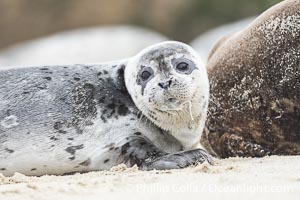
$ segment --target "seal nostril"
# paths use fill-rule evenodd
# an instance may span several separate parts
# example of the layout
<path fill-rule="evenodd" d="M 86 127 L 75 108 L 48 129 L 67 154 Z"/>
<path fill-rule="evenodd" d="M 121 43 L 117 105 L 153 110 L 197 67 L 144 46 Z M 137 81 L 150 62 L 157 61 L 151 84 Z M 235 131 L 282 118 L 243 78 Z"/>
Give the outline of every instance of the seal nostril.
<path fill-rule="evenodd" d="M 161 88 L 166 89 L 170 87 L 172 83 L 172 80 L 169 80 L 164 83 L 158 83 L 158 84 Z"/>
<path fill-rule="evenodd" d="M 172 103 L 176 101 L 176 99 L 174 98 L 170 98 L 169 97 L 168 102 Z"/>
<path fill-rule="evenodd" d="M 158 85 L 162 88 L 164 88 L 164 84 L 162 83 L 158 83 Z"/>

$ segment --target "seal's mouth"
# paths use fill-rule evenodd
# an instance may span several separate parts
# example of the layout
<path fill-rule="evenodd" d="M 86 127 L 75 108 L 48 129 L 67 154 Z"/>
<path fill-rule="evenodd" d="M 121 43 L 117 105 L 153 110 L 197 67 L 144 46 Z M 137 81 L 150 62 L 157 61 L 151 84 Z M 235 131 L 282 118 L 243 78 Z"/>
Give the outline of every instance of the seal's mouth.
<path fill-rule="evenodd" d="M 183 104 L 185 103 L 175 98 L 171 97 L 169 98 L 167 98 L 162 106 L 160 106 L 160 110 L 163 111 L 175 111 L 182 110 L 183 108 Z"/>

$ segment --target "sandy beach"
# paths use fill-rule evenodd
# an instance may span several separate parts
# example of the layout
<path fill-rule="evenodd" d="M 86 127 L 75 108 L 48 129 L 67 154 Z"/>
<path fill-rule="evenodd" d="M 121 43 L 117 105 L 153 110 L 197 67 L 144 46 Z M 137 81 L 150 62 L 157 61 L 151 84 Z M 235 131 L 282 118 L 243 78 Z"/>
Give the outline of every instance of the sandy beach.
<path fill-rule="evenodd" d="M 37 200 L 60 199 L 69 200 L 86 199 L 90 200 L 99 199 L 205 199 L 241 199 L 271 199 L 299 199 L 300 193 L 300 156 L 273 156 L 262 158 L 233 158 L 221 160 L 217 160 L 214 166 L 205 164 L 180 170 L 158 171 L 139 171 L 137 167 L 127 168 L 122 165 L 113 168 L 109 171 L 94 172 L 64 176 L 53 176 L 29 177 L 18 173 L 11 177 L 0 176 L 0 200 L 23 200 L 32 199 Z"/>

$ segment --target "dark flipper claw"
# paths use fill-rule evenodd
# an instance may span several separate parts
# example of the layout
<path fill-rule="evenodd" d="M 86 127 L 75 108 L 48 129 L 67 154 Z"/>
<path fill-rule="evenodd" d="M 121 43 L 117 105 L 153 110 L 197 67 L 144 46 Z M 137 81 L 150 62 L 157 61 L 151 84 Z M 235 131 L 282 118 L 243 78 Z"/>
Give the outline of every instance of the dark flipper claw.
<path fill-rule="evenodd" d="M 201 149 L 196 149 L 194 150 L 184 151 L 159 157 L 153 160 L 145 161 L 141 167 L 141 169 L 146 170 L 150 170 L 155 169 L 159 170 L 176 169 L 184 168 L 190 166 L 203 163 L 206 161 L 210 164 L 213 164 L 213 160 L 212 158 L 205 150 Z"/>

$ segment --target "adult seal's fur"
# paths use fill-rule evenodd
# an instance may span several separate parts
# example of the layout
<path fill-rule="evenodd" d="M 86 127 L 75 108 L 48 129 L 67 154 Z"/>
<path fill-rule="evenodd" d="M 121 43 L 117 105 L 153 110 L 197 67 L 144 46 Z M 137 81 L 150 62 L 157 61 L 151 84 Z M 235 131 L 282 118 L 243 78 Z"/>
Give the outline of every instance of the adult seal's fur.
<path fill-rule="evenodd" d="M 177 42 L 165 42 L 147 48 L 134 57 L 124 61 L 95 65 L 81 65 L 23 68 L 0 71 L 0 172 L 6 175 L 11 175 L 15 172 L 20 172 L 28 175 L 61 174 L 107 169 L 117 164 L 124 163 L 128 166 L 136 165 L 143 170 L 180 168 L 206 161 L 212 162 L 210 157 L 204 150 L 199 148 L 199 143 L 205 122 L 209 95 L 209 85 L 206 70 L 197 54 L 187 45 Z"/>
<path fill-rule="evenodd" d="M 259 17 L 245 29 L 229 37 L 225 37 L 212 51 L 207 67 L 210 80 L 211 92 L 207 130 L 202 139 L 203 144 L 212 152 L 222 157 L 239 156 L 246 156 L 257 157 L 276 154 L 283 155 L 300 155 L 300 0 L 287 0 L 270 9 Z"/>

